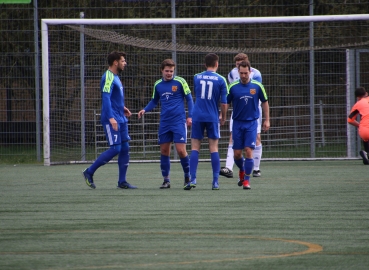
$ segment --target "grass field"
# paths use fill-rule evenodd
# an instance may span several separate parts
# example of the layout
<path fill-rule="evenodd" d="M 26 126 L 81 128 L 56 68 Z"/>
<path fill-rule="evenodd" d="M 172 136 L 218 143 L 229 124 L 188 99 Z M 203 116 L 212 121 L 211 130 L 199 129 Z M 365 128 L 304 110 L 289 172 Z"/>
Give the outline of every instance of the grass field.
<path fill-rule="evenodd" d="M 243 190 L 237 186 L 237 179 L 220 178 L 220 191 L 211 191 L 211 163 L 199 163 L 197 188 L 187 191 L 182 190 L 183 177 L 179 163 L 172 164 L 172 189 L 160 190 L 161 178 L 159 164 L 130 164 L 128 175 L 130 183 L 138 186 L 138 190 L 116 190 L 117 164 L 109 164 L 99 169 L 95 175 L 96 190 L 89 189 L 82 180 L 81 172 L 86 166 L 76 165 L 45 167 L 41 165 L 0 165 L 0 269 L 212 269 L 368 269 L 369 263 L 369 166 L 364 166 L 360 160 L 344 161 L 317 161 L 261 162 L 262 177 L 251 179 L 251 190 Z"/>

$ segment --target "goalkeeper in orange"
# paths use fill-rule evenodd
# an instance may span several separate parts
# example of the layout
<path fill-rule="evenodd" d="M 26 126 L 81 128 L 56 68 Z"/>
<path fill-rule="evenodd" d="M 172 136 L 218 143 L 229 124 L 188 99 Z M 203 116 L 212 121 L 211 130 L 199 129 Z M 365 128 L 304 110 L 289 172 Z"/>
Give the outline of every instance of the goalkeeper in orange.
<path fill-rule="evenodd" d="M 355 96 L 357 101 L 352 108 L 347 120 L 349 124 L 353 125 L 359 129 L 358 131 L 359 135 L 363 141 L 364 145 L 364 152 L 362 149 L 360 152 L 360 156 L 362 157 L 364 165 L 369 165 L 368 155 L 369 151 L 369 99 L 368 94 L 364 88 L 365 87 L 358 87 L 355 91 Z M 359 114 L 361 118 L 359 123 L 356 119 Z"/>

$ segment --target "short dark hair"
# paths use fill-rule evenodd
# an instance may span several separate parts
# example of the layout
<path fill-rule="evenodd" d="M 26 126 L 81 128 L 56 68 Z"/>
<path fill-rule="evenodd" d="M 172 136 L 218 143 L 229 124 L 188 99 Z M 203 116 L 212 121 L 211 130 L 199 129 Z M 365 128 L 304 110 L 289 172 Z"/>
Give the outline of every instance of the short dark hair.
<path fill-rule="evenodd" d="M 240 64 L 238 66 L 238 70 L 240 70 L 240 67 L 244 67 L 244 68 L 248 67 L 249 71 L 251 71 L 251 65 L 249 61 L 243 60 L 245 61 L 240 62 Z"/>
<path fill-rule="evenodd" d="M 205 56 L 205 66 L 208 67 L 214 67 L 216 66 L 216 62 L 220 61 L 219 60 L 219 59 L 218 55 L 217 55 L 213 53 L 210 53 Z"/>
<path fill-rule="evenodd" d="M 165 67 L 167 66 L 171 67 L 175 67 L 176 66 L 175 62 L 171 59 L 166 59 L 161 63 L 160 68 L 161 71 L 164 70 Z"/>
<path fill-rule="evenodd" d="M 366 95 L 367 93 L 364 87 L 358 87 L 357 89 L 356 87 L 355 93 L 355 97 L 362 97 Z"/>
<path fill-rule="evenodd" d="M 109 54 L 107 59 L 108 61 L 109 66 L 112 66 L 114 62 L 114 61 L 118 61 L 123 57 L 125 58 L 127 53 L 123 52 L 114 51 Z"/>

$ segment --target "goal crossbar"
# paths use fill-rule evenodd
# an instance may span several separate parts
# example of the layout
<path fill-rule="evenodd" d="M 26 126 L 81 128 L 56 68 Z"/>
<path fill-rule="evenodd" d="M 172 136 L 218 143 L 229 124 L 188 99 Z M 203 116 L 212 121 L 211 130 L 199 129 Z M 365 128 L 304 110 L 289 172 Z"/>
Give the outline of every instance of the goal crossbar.
<path fill-rule="evenodd" d="M 207 24 L 251 24 L 256 23 L 260 24 L 269 23 L 298 23 L 304 22 L 309 23 L 316 22 L 349 21 L 369 20 L 369 14 L 352 14 L 348 15 L 327 15 L 278 17 L 243 17 L 221 18 L 172 18 L 150 19 L 41 19 L 42 51 L 42 76 L 43 98 L 43 144 L 44 166 L 50 166 L 50 130 L 49 97 L 49 52 L 48 29 L 48 25 L 162 25 L 166 24 L 179 25 L 183 25 L 187 24 L 191 25 L 196 24 L 202 25 Z"/>

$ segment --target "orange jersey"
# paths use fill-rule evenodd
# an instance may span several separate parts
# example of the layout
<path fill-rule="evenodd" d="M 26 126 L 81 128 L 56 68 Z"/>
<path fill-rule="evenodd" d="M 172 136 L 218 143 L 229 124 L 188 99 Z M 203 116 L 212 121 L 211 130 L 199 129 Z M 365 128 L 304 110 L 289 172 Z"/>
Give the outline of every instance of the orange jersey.
<path fill-rule="evenodd" d="M 365 141 L 369 141 L 369 97 L 364 97 L 366 98 L 363 98 L 357 102 L 356 102 L 352 108 L 347 120 L 349 123 L 353 123 L 356 119 L 359 114 L 361 118 L 359 124 L 359 134 L 361 138 Z"/>

